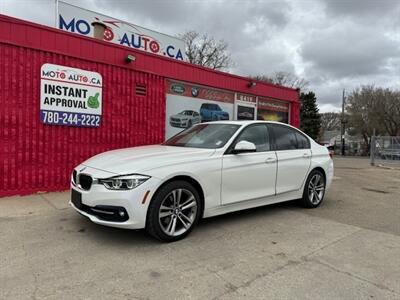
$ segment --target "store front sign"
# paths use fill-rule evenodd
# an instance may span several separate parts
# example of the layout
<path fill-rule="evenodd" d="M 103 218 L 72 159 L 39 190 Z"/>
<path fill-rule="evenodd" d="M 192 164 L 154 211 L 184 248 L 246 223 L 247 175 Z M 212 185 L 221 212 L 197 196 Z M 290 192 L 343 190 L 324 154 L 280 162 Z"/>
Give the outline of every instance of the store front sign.
<path fill-rule="evenodd" d="M 47 124 L 92 127 L 100 127 L 102 111 L 102 77 L 99 73 L 63 66 L 51 64 L 44 64 L 41 68 L 40 113 L 40 118 L 43 123 Z"/>
<path fill-rule="evenodd" d="M 289 110 L 289 104 L 281 101 L 277 101 L 272 99 L 260 97 L 258 101 L 258 106 L 263 109 L 268 109 L 273 111 L 277 111 L 288 112 Z"/>
<path fill-rule="evenodd" d="M 258 97 L 258 112 L 257 119 L 260 120 L 276 121 L 285 123 L 289 123 L 289 115 L 290 107 L 289 103 L 265 97 Z"/>
<path fill-rule="evenodd" d="M 252 95 L 248 95 L 237 93 L 236 96 L 236 100 L 239 101 L 254 103 L 256 103 L 256 97 Z"/>
<path fill-rule="evenodd" d="M 109 42 L 155 54 L 179 60 L 185 60 L 185 45 L 182 39 L 164 34 L 133 24 L 116 19 L 110 17 L 102 14 L 78 7 L 61 1 L 58 1 L 58 23 L 57 25 L 59 29 L 86 36 L 93 37 L 94 31 L 92 24 L 94 22 L 102 22 L 106 27 L 103 40 Z"/>
<path fill-rule="evenodd" d="M 234 93 L 229 91 L 213 89 L 207 87 L 189 84 L 188 83 L 178 82 L 168 80 L 167 83 L 168 89 L 171 94 L 175 94 L 184 96 L 188 97 L 192 97 L 196 98 L 222 102 L 233 103 L 234 101 Z"/>

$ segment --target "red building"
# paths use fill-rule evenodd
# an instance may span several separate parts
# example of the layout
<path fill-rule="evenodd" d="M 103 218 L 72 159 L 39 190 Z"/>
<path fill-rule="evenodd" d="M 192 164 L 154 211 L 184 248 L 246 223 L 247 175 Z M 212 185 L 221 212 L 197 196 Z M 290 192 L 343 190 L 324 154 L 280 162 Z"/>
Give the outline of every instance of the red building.
<path fill-rule="evenodd" d="M 73 167 L 93 155 L 110 149 L 160 143 L 167 137 L 197 122 L 219 119 L 272 119 L 290 123 L 294 126 L 299 126 L 299 96 L 297 90 L 255 81 L 248 78 L 217 71 L 133 49 L 0 15 L 0 196 L 47 191 L 63 190 L 69 187 L 70 173 Z M 97 101 L 98 93 L 89 97 L 90 106 L 99 110 L 98 119 L 89 121 L 85 126 L 77 126 L 73 118 L 80 118 L 79 114 L 71 113 L 65 114 L 66 123 L 62 124 L 64 115 L 52 112 L 47 116 L 42 106 L 51 98 L 42 99 L 45 92 L 61 93 L 61 89 L 69 83 L 55 78 L 44 78 L 51 73 L 51 67 L 70 72 L 78 70 L 85 74 L 98 74 L 98 83 L 82 81 L 78 86 L 88 86 L 101 92 L 101 107 Z M 67 91 L 65 87 L 63 91 L 73 98 L 85 90 L 76 89 Z M 192 113 L 190 122 L 181 116 Z M 73 100 L 67 99 L 63 102 L 73 104 Z M 52 86 L 49 82 L 57 83 L 61 87 Z"/>

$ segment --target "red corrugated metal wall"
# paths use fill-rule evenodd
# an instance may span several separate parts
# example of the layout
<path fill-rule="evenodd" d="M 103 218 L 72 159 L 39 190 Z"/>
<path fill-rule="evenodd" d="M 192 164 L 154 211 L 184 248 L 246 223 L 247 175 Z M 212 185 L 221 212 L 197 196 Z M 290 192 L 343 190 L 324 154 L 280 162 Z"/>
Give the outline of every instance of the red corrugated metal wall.
<path fill-rule="evenodd" d="M 291 125 L 299 128 L 300 126 L 300 113 L 299 115 L 300 109 L 300 103 L 298 102 L 292 102 L 291 105 L 290 117 L 290 121 L 289 121 Z"/>
<path fill-rule="evenodd" d="M 92 38 L 71 33 L 29 22 L 5 16 L 0 14 L 0 42 L 56 53 L 63 54 L 91 61 L 95 61 L 110 65 L 124 66 L 136 70 L 157 74 L 166 78 L 190 82 L 220 89 L 229 90 L 245 94 L 251 94 L 255 96 L 269 97 L 290 102 L 299 102 L 298 92 L 294 89 L 284 87 L 261 82 L 257 82 L 256 86 L 249 87 L 249 78 L 244 77 L 218 71 L 196 65 L 167 58 L 163 56 L 151 54 L 135 49 L 103 41 L 96 40 Z M 135 54 L 136 60 L 129 64 L 124 63 L 124 58 L 129 54 Z"/>
<path fill-rule="evenodd" d="M 164 137 L 166 92 L 164 78 L 157 75 L 135 71 L 113 65 L 88 61 L 59 54 L 6 44 L 0 44 L 0 55 L 0 196 L 31 193 L 44 188 L 48 191 L 68 189 L 70 172 L 74 166 L 93 155 L 110 149 L 163 142 Z M 90 128 L 47 125 L 42 124 L 39 119 L 40 95 L 40 69 L 43 63 L 50 63 L 79 68 L 86 70 L 99 72 L 103 78 L 103 108 L 102 123 L 99 128 Z M 135 83 L 147 85 L 147 96 L 135 96 Z"/>

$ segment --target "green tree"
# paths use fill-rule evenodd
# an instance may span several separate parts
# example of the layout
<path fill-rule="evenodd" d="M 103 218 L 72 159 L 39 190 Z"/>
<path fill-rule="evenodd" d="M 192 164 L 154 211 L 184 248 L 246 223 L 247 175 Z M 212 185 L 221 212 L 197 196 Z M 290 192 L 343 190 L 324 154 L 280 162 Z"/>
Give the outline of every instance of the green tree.
<path fill-rule="evenodd" d="M 301 103 L 300 114 L 300 129 L 314 139 L 317 139 L 319 135 L 321 127 L 321 116 L 320 116 L 316 97 L 314 92 L 311 91 L 307 93 L 301 93 L 300 98 Z"/>

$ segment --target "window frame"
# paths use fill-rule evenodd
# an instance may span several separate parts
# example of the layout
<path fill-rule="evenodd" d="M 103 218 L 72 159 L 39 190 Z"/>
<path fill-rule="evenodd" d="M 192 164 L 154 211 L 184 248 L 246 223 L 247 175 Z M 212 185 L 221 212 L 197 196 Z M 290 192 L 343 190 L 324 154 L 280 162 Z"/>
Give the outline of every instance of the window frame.
<path fill-rule="evenodd" d="M 309 138 L 304 134 L 298 130 L 295 130 L 296 133 L 301 136 L 305 139 L 306 139 L 307 143 L 307 146 L 304 148 L 297 148 L 298 150 L 307 149 L 311 149 L 311 143 Z M 297 135 L 296 136 L 295 134 L 298 145 L 299 147 L 299 141 Z"/>
<path fill-rule="evenodd" d="M 299 130 L 297 129 L 284 124 L 274 124 L 270 123 L 266 125 L 269 127 L 269 132 L 272 137 L 273 142 L 272 143 L 274 151 L 289 151 L 298 150 L 311 149 L 311 143 L 309 138 L 303 133 Z M 277 149 L 277 146 L 275 133 L 273 127 L 282 127 L 288 130 L 293 132 L 296 141 L 296 145 L 297 145 L 295 149 Z M 303 148 L 299 148 L 299 142 L 296 133 L 300 134 L 302 136 L 307 140 L 308 146 L 309 147 Z"/>
<path fill-rule="evenodd" d="M 269 140 L 268 141 L 270 146 L 270 149 L 265 151 L 259 151 L 251 152 L 250 154 L 264 153 L 272 151 L 276 151 L 272 148 L 274 148 L 272 141 L 273 139 L 271 136 L 271 131 L 267 125 L 269 125 L 267 123 L 263 123 L 259 122 L 261 123 L 255 123 L 245 126 L 238 132 L 236 136 L 232 142 L 227 148 L 227 149 L 224 154 L 225 155 L 230 155 L 228 154 L 234 155 L 233 150 L 243 132 L 247 129 L 251 127 L 262 125 L 266 128 L 268 136 L 265 137 Z"/>

